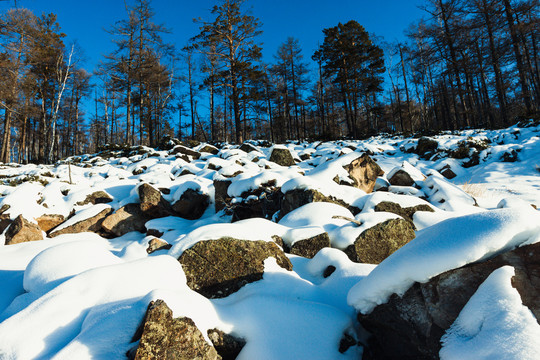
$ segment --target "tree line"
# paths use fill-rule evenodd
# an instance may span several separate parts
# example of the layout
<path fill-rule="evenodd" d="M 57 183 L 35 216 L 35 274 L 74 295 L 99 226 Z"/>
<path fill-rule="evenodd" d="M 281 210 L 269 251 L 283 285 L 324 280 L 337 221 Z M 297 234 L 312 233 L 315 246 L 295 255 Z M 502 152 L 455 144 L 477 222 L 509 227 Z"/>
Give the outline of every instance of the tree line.
<path fill-rule="evenodd" d="M 4 117 L 0 124 L 0 162 L 50 162 L 75 154 L 95 151 L 104 144 L 142 145 L 157 146 L 165 136 L 213 142 L 242 142 L 247 139 L 265 139 L 275 142 L 297 139 L 318 139 L 359 138 L 383 132 L 412 134 L 417 132 L 478 127 L 494 128 L 508 125 L 520 118 L 537 116 L 540 102 L 540 79 L 538 53 L 538 0 L 425 0 L 426 17 L 410 26 L 405 42 L 388 43 L 369 33 L 357 22 L 353 20 L 322 30 L 322 42 L 313 54 L 304 54 L 298 40 L 293 37 L 286 38 L 269 63 L 263 61 L 260 39 L 262 22 L 251 14 L 245 0 L 220 0 L 204 19 L 198 19 L 199 31 L 180 50 L 165 41 L 171 32 L 165 25 L 156 23 L 151 0 L 133 0 L 131 4 L 125 3 L 125 15 L 107 29 L 116 48 L 104 57 L 92 72 L 85 70 L 83 52 L 76 43 L 68 44 L 54 14 L 35 15 L 29 10 L 16 7 L 2 14 L 0 20 L 0 115 Z"/>

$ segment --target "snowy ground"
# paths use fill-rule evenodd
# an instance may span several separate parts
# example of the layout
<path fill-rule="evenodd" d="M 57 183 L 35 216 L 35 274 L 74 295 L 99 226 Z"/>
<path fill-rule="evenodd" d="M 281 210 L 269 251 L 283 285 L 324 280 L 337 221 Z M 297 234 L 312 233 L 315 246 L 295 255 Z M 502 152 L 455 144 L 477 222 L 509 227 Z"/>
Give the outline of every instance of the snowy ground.
<path fill-rule="evenodd" d="M 125 204 L 138 202 L 137 186 L 143 182 L 171 190 L 164 198 L 173 204 L 189 188 L 209 195 L 212 203 L 199 221 L 170 217 L 152 220 L 146 226 L 164 232 L 163 238 L 174 247 L 147 255 L 148 236 L 134 231 L 119 238 L 105 239 L 94 233 L 69 234 L 38 241 L 0 247 L 0 359 L 122 359 L 133 345 L 132 338 L 151 300 L 163 299 L 177 316 L 190 316 L 205 336 L 207 329 L 217 328 L 247 340 L 239 359 L 361 359 L 362 346 L 352 347 L 343 354 L 337 350 L 344 333 L 362 341 L 363 333 L 356 320 L 357 311 L 368 312 L 394 293 L 403 294 L 414 281 L 424 282 L 439 274 L 514 247 L 540 241 L 540 213 L 530 205 L 540 206 L 540 126 L 492 131 L 471 131 L 437 136 L 438 153 L 426 159 L 409 151 L 415 148 L 419 139 L 378 137 L 363 141 L 344 141 L 324 143 L 286 143 L 298 165 L 286 168 L 268 161 L 272 148 L 257 147 L 258 151 L 246 153 L 233 146 L 225 146 L 216 156 L 205 152 L 200 159 L 189 162 L 161 151 L 119 158 L 103 158 L 87 155 L 73 160 L 81 166 L 0 165 L 0 208 L 10 205 L 6 213 L 13 219 L 21 214 L 31 221 L 46 213 L 68 216 L 72 210 L 77 211 L 71 221 L 90 216 L 109 206 L 116 210 Z M 500 268 L 478 290 L 444 338 L 441 356 L 447 359 L 492 359 L 493 353 L 485 349 L 521 348 L 496 355 L 505 359 L 538 358 L 540 351 L 540 327 L 510 284 L 513 268 Z M 279 234 L 290 246 L 298 239 L 323 232 L 328 232 L 333 248 L 322 249 L 312 260 L 288 254 L 294 271 L 283 270 L 271 259 L 265 262 L 264 278 L 223 299 L 209 300 L 188 288 L 178 255 L 198 241 L 228 236 L 246 240 L 269 240 Z M 283 191 L 311 187 L 361 209 L 357 216 L 336 204 L 313 203 L 296 210 L 276 223 L 269 220 L 251 219 L 232 224 L 230 215 L 214 211 L 214 180 L 238 173 L 227 193 L 236 201 L 244 201 L 242 194 L 272 180 Z M 365 228 L 396 216 L 373 211 L 380 201 L 392 201 L 405 207 L 426 204 L 436 211 L 415 213 L 416 238 L 379 265 L 352 263 L 340 249 L 348 247 Z M 385 172 L 377 187 L 383 186 L 395 167 L 403 167 L 416 179 L 416 187 L 390 187 L 388 192 L 367 193 L 346 185 L 338 185 L 333 179 L 348 180 L 343 167 L 367 150 Z M 487 140 L 489 147 L 479 151 L 479 164 L 465 169 L 467 160 L 447 157 L 463 140 Z M 106 205 L 76 205 L 97 189 L 106 191 L 114 200 Z M 458 176 L 449 181 L 439 174 L 446 165 Z M 337 216 L 354 218 L 364 224 L 360 228 Z M 326 279 L 322 273 L 331 264 L 337 270 Z M 516 162 L 503 162 L 504 154 L 516 154 Z"/>

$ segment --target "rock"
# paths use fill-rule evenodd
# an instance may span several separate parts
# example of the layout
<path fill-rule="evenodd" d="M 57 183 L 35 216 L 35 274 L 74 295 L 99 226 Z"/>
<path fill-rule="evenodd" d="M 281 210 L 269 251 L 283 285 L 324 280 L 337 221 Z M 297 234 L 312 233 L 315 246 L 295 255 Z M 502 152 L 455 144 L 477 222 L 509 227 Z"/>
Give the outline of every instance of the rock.
<path fill-rule="evenodd" d="M 272 219 L 274 214 L 281 209 L 281 193 L 280 188 L 275 188 L 275 182 L 262 184 L 258 189 L 241 194 L 242 200 L 243 201 L 228 205 L 232 215 L 232 222 L 253 218 L 261 218 Z"/>
<path fill-rule="evenodd" d="M 514 162 L 518 161 L 518 152 L 514 149 L 511 150 L 506 152 L 505 151 L 501 157 L 501 161 L 504 162 Z"/>
<path fill-rule="evenodd" d="M 64 216 L 63 215 L 45 214 L 36 219 L 37 222 L 40 229 L 45 232 L 48 232 L 56 227 L 62 223 L 66 220 Z"/>
<path fill-rule="evenodd" d="M 112 211 L 110 207 L 102 209 L 98 214 L 82 220 L 70 225 L 64 227 L 60 226 L 60 229 L 56 228 L 49 233 L 49 237 L 55 237 L 64 234 L 71 234 L 85 232 L 98 232 L 102 229 L 102 224 L 105 219 Z"/>
<path fill-rule="evenodd" d="M 219 153 L 219 149 L 212 145 L 208 144 L 199 149 L 199 152 L 203 153 L 204 152 L 209 153 L 215 155 L 216 155 Z"/>
<path fill-rule="evenodd" d="M 290 249 L 290 253 L 296 255 L 311 259 L 322 249 L 326 247 L 331 247 L 331 242 L 328 234 L 325 232 L 310 238 L 294 242 Z"/>
<path fill-rule="evenodd" d="M 415 153 L 423 157 L 433 152 L 437 149 L 439 145 L 437 141 L 431 139 L 426 137 L 421 137 L 418 141 L 417 147 L 416 148 Z"/>
<path fill-rule="evenodd" d="M 11 219 L 9 214 L 0 214 L 0 234 L 4 232 L 12 223 L 13 222 Z"/>
<path fill-rule="evenodd" d="M 254 146 L 248 143 L 243 143 L 240 147 L 239 149 L 247 153 L 249 153 L 254 151 L 258 152 L 259 150 Z"/>
<path fill-rule="evenodd" d="M 435 210 L 427 204 L 422 204 L 412 207 L 402 208 L 399 204 L 391 202 L 384 201 L 376 205 L 374 209 L 377 212 L 388 212 L 396 214 L 413 223 L 413 216 L 417 211 L 421 211 L 434 212 Z"/>
<path fill-rule="evenodd" d="M 169 151 L 169 154 L 173 155 L 177 155 L 177 154 L 190 156 L 194 159 L 199 159 L 201 155 L 200 153 L 182 145 L 176 145 L 173 149 Z"/>
<path fill-rule="evenodd" d="M 220 298 L 225 297 L 237 291 L 246 284 L 262 279 L 264 271 L 264 260 L 274 256 L 279 266 L 292 271 L 292 265 L 281 249 L 273 242 L 240 240 L 226 237 L 215 240 L 200 241 L 190 248 L 183 252 L 179 259 L 187 278 L 187 283 L 190 288 L 208 298 Z"/>
<path fill-rule="evenodd" d="M 269 161 L 271 161 L 279 165 L 288 167 L 296 164 L 289 150 L 285 148 L 275 147 L 273 148 Z"/>
<path fill-rule="evenodd" d="M 368 315 L 359 315 L 358 318 L 363 327 L 371 333 L 372 337 L 369 342 L 369 347 L 374 359 L 438 359 L 441 346 L 440 338 L 453 323 L 470 298 L 493 271 L 505 265 L 514 266 L 516 275 L 512 280 L 512 285 L 520 294 L 523 304 L 530 309 L 538 321 L 540 317 L 540 260 L 540 243 L 524 246 L 502 254 L 485 262 L 472 264 L 443 273 L 422 284 L 416 283 L 401 297 L 394 294 L 386 304 L 379 305 Z"/>
<path fill-rule="evenodd" d="M 414 227 L 410 221 L 399 219 L 392 219 L 376 225 L 366 230 L 358 236 L 354 243 L 345 249 L 345 252 L 351 261 L 360 263 L 377 264 L 381 262 L 397 250 L 415 238 Z"/>
<path fill-rule="evenodd" d="M 38 225 L 32 223 L 27 220 L 20 214 L 11 224 L 7 230 L 5 234 L 5 245 L 11 245 L 26 242 L 34 241 L 43 240 L 43 234 L 41 230 Z"/>
<path fill-rule="evenodd" d="M 447 165 L 441 169 L 440 172 L 444 177 L 448 179 L 452 179 L 456 177 L 457 176 L 451 169 L 449 165 Z"/>
<path fill-rule="evenodd" d="M 208 344 L 205 340 L 202 334 L 195 324 L 190 318 L 184 317 L 173 319 L 173 312 L 162 299 L 150 302 L 142 326 L 142 333 L 134 359 L 136 360 L 161 359 L 185 359 L 214 360 L 221 359 L 214 347 Z"/>
<path fill-rule="evenodd" d="M 216 350 L 223 360 L 232 360 L 236 359 L 246 343 L 244 339 L 235 337 L 217 329 L 211 329 L 206 332 L 213 345 Z"/>
<path fill-rule="evenodd" d="M 127 204 L 103 220 L 102 226 L 103 230 L 116 236 L 119 237 L 133 231 L 146 232 L 145 223 L 151 219 L 144 215 L 140 208 L 139 204 Z"/>
<path fill-rule="evenodd" d="M 108 194 L 104 191 L 98 191 L 91 194 L 87 195 L 87 197 L 82 201 L 77 202 L 76 205 L 80 206 L 90 204 L 96 205 L 95 204 L 109 203 L 113 201 L 113 198 Z"/>
<path fill-rule="evenodd" d="M 150 185 L 144 182 L 138 189 L 139 196 L 140 200 L 140 209 L 144 215 L 152 219 L 164 217 L 172 215 L 172 209 L 170 205 L 162 196 L 161 192 Z"/>
<path fill-rule="evenodd" d="M 164 232 L 162 232 L 156 229 L 148 229 L 146 233 L 147 236 L 153 236 L 157 238 L 159 238 L 164 235 Z"/>
<path fill-rule="evenodd" d="M 394 173 L 388 180 L 389 183 L 394 186 L 412 186 L 416 183 L 415 182 L 409 174 L 404 170 L 399 170 L 395 172 Z"/>
<path fill-rule="evenodd" d="M 148 243 L 148 247 L 146 250 L 147 253 L 150 254 L 157 251 L 162 250 L 169 250 L 172 246 L 172 245 L 161 239 L 157 238 L 152 238 Z"/>
<path fill-rule="evenodd" d="M 215 180 L 213 181 L 215 192 L 215 211 L 218 212 L 226 207 L 229 197 L 227 192 L 229 187 L 233 182 L 230 180 Z"/>
<path fill-rule="evenodd" d="M 203 214 L 208 207 L 210 202 L 210 199 L 208 195 L 194 190 L 192 189 L 188 189 L 183 193 L 178 201 L 174 203 L 172 207 L 175 213 L 179 216 L 186 219 L 192 220 L 199 219 Z"/>
<path fill-rule="evenodd" d="M 352 161 L 349 165 L 345 166 L 345 168 L 349 173 L 349 177 L 354 181 L 354 187 L 361 189 L 367 193 L 371 193 L 375 186 L 376 181 L 378 177 L 384 175 L 384 172 L 374 160 L 369 156 L 370 155 L 365 154 L 360 157 Z"/>
<path fill-rule="evenodd" d="M 360 212 L 358 208 L 352 207 L 348 204 L 341 200 L 330 196 L 330 197 L 324 195 L 318 191 L 313 189 L 294 189 L 284 194 L 282 199 L 281 206 L 280 217 L 284 216 L 290 212 L 300 207 L 309 203 L 316 202 L 327 202 L 337 204 L 347 208 L 354 214 L 356 214 Z"/>

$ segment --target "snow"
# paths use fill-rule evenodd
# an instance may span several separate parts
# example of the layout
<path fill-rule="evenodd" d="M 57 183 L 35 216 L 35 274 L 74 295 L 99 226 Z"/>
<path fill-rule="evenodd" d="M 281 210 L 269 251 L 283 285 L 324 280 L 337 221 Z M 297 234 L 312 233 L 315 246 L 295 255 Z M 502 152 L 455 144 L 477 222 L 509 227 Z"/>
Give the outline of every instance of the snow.
<path fill-rule="evenodd" d="M 494 271 L 481 285 L 465 306 L 454 323 L 442 338 L 443 347 L 440 352 L 441 360 L 451 360 L 455 359 L 464 360 L 498 359 L 503 360 L 531 360 L 540 358 L 540 326 L 531 311 L 522 304 L 520 295 L 512 285 L 511 280 L 514 275 L 514 268 L 510 266 L 505 266 Z"/>
<path fill-rule="evenodd" d="M 364 140 L 348 140 L 319 143 L 299 142 L 273 146 L 288 149 L 295 158 L 308 153 L 311 157 L 288 169 L 268 161 L 272 150 L 252 141 L 260 150 L 245 154 L 237 145 L 226 145 L 215 155 L 206 153 L 199 159 L 188 162 L 176 156 L 142 147 L 131 155 L 112 157 L 87 154 L 53 165 L 0 165 L 0 209 L 5 205 L 3 215 L 12 219 L 22 214 L 30 222 L 44 214 L 75 215 L 60 226 L 59 230 L 103 211 L 139 202 L 138 187 L 143 183 L 171 190 L 164 198 L 172 204 L 190 189 L 210 196 L 210 206 L 197 221 L 171 216 L 147 221 L 146 228 L 163 232 L 162 238 L 173 247 L 147 255 L 146 248 L 153 237 L 136 231 L 110 240 L 93 233 L 69 234 L 18 245 L 0 246 L 0 359 L 122 359 L 133 346 L 132 339 L 151 300 L 164 299 L 175 315 L 191 317 L 206 338 L 207 330 L 216 328 L 248 340 L 238 359 L 287 359 L 292 358 L 361 359 L 362 346 L 353 347 L 343 354 L 338 351 L 339 343 L 345 333 L 365 343 L 364 333 L 357 322 L 357 312 L 367 313 L 394 294 L 402 295 L 415 282 L 424 282 L 445 271 L 484 260 L 508 250 L 540 241 L 540 212 L 530 205 L 540 207 L 540 125 L 526 128 L 513 127 L 496 131 L 472 130 L 445 133 L 432 137 L 438 144 L 438 154 L 428 161 L 411 152 L 419 140 L 410 138 L 379 136 Z M 540 357 L 539 329 L 533 314 L 525 307 L 510 281 L 515 270 L 505 267 L 494 272 L 477 291 L 443 339 L 442 359 L 535 359 Z M 189 288 L 178 257 L 197 242 L 229 237 L 251 241 L 273 241 L 277 235 L 290 247 L 299 241 L 327 232 L 333 247 L 320 250 L 312 260 L 287 254 L 294 268 L 290 272 L 278 266 L 273 258 L 266 259 L 264 277 L 224 299 L 207 299 Z M 279 220 L 251 219 L 231 223 L 232 215 L 226 210 L 215 212 L 214 185 L 215 180 L 230 180 L 228 196 L 244 204 L 250 192 L 270 182 L 283 193 L 295 189 L 312 189 L 350 205 L 349 209 L 333 203 L 310 203 L 288 213 Z M 417 211 L 413 217 L 417 237 L 378 265 L 352 263 L 343 251 L 364 231 L 399 215 L 374 210 L 384 200 L 406 208 L 424 204 L 435 211 Z M 368 151 L 386 173 L 378 179 L 376 189 L 389 188 L 369 194 L 348 185 L 352 182 L 344 167 Z M 479 165 L 466 168 L 466 160 L 448 157 L 463 141 L 486 141 L 491 145 L 479 153 Z M 387 179 L 400 168 L 409 173 L 416 182 L 412 187 L 388 186 Z M 88 195 L 99 190 L 107 192 L 114 200 L 108 204 L 75 206 Z M 450 181 L 439 173 L 447 166 L 458 176 Z M 516 151 L 517 162 L 502 162 L 503 154 Z M 0 243 L 4 242 L 6 234 L 0 234 Z"/>
<path fill-rule="evenodd" d="M 348 297 L 349 304 L 362 313 L 370 313 L 375 306 L 386 302 L 392 294 L 402 295 L 416 282 L 426 282 L 431 278 L 449 270 L 491 257 L 506 250 L 534 241 L 540 241 L 540 212 L 532 209 L 524 208 L 522 209 L 500 209 L 449 219 L 418 232 L 416 238 L 398 250 L 376 267 L 372 273 L 352 288 Z"/>

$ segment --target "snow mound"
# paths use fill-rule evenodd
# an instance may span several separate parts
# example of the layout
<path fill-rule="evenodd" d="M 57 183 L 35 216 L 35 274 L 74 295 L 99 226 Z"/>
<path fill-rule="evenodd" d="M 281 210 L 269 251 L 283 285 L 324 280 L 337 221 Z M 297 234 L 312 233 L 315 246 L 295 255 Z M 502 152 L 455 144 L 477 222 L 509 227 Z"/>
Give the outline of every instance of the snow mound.
<path fill-rule="evenodd" d="M 540 358 L 540 345 L 537 341 L 540 337 L 540 326 L 531 311 L 522 304 L 520 295 L 512 285 L 511 280 L 514 275 L 514 268 L 510 266 L 505 266 L 494 271 L 481 285 L 465 306 L 454 323 L 442 338 L 443 347 L 440 352 L 441 360 L 479 360 L 483 359 L 490 360 L 498 359 L 503 360 L 531 360 Z"/>
<path fill-rule="evenodd" d="M 431 278 L 449 270 L 461 267 L 467 264 L 486 259 L 526 243 L 540 241 L 540 212 L 530 208 L 500 209 L 449 219 L 418 232 L 417 237 L 386 259 L 373 270 L 370 275 L 362 280 L 352 288 L 348 296 L 348 303 L 362 313 L 370 313 L 375 306 L 386 302 L 391 295 L 395 293 L 401 296 L 416 282 L 426 282 Z"/>

